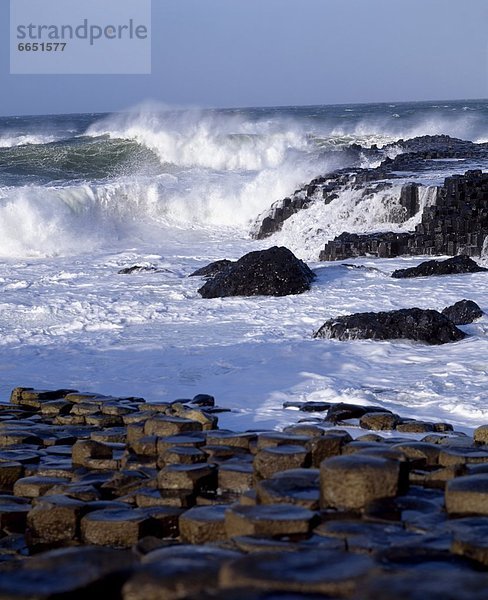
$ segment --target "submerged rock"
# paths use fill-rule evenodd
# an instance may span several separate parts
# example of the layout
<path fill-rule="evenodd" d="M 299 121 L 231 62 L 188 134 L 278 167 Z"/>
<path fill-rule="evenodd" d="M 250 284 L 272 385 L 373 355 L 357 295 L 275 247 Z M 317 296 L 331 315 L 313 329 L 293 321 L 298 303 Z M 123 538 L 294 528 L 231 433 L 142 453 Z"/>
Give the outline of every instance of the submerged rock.
<path fill-rule="evenodd" d="M 169 272 L 169 270 L 164 268 L 160 268 L 150 265 L 143 266 L 141 265 L 133 265 L 133 266 L 120 269 L 117 274 L 131 274 L 145 272 L 159 273 L 160 272 Z"/>
<path fill-rule="evenodd" d="M 482 317 L 484 313 L 481 309 L 478 304 L 473 301 L 464 299 L 451 306 L 445 308 L 442 312 L 442 314 L 449 318 L 455 325 L 462 325 L 471 323 L 475 320 Z"/>
<path fill-rule="evenodd" d="M 310 284 L 316 276 L 303 261 L 299 260 L 288 248 L 275 246 L 266 250 L 252 252 L 247 254 L 237 261 L 218 273 L 210 279 L 197 291 L 205 298 L 212 298 L 232 296 L 249 296 L 262 295 L 281 296 L 301 293 L 310 289 Z"/>
<path fill-rule="evenodd" d="M 466 335 L 460 330 L 444 315 L 434 310 L 425 310 L 416 308 L 386 312 L 372 313 L 359 313 L 335 318 L 328 321 L 314 334 L 314 338 L 337 339 L 341 340 L 364 339 L 388 340 L 395 339 L 408 339 L 425 342 L 429 344 L 441 344 L 462 340 Z"/>
<path fill-rule="evenodd" d="M 433 260 L 424 262 L 416 267 L 396 270 L 392 273 L 392 278 L 409 278 L 425 276 L 446 275 L 453 274 L 472 273 L 488 271 L 488 269 L 481 267 L 472 259 L 465 255 L 458 255 L 443 261 L 439 261 Z"/>

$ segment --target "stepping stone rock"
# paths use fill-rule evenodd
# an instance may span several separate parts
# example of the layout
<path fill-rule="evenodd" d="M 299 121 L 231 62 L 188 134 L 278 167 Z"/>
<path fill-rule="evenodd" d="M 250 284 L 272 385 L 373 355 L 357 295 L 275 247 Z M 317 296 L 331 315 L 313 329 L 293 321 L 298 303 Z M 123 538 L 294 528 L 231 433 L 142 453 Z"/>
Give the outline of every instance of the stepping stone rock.
<path fill-rule="evenodd" d="M 27 516 L 27 525 L 29 532 L 29 536 L 34 545 L 39 544 L 68 543 L 73 540 L 77 535 L 78 529 L 85 503 L 73 499 L 66 496 L 44 496 L 32 509 Z"/>
<path fill-rule="evenodd" d="M 400 463 L 393 460 L 356 454 L 351 456 L 334 457 L 323 462 L 320 467 L 321 495 L 321 508 L 335 508 L 343 510 L 361 510 L 371 501 L 381 498 L 395 497 L 399 493 L 400 479 Z"/>
<path fill-rule="evenodd" d="M 472 475 L 456 478 L 448 482 L 445 493 L 445 499 L 446 509 L 449 514 L 458 515 L 488 515 L 488 474 L 484 475 Z"/>
<path fill-rule="evenodd" d="M 320 496 L 320 473 L 318 469 L 293 469 L 276 474 L 272 478 L 259 482 L 256 487 L 257 497 L 259 504 L 274 504 L 285 503 L 303 507 L 313 511 L 319 510 Z"/>
<path fill-rule="evenodd" d="M 401 433 L 425 433 L 434 430 L 434 425 L 430 423 L 419 421 L 411 420 L 413 421 L 405 421 L 407 420 L 397 423 L 396 430 Z"/>
<path fill-rule="evenodd" d="M 373 413 L 365 413 L 360 419 L 360 427 L 364 429 L 375 430 L 377 431 L 382 430 L 394 430 L 399 421 L 399 416 L 389 412 L 375 412 Z"/>
<path fill-rule="evenodd" d="M 460 569 L 455 569 L 453 565 L 443 568 L 436 563 L 432 568 L 424 566 L 389 575 L 374 575 L 361 585 L 361 589 L 358 594 L 353 596 L 353 600 L 447 600 L 485 600 L 488 583 L 488 575 Z"/>
<path fill-rule="evenodd" d="M 0 580 L 0 599 L 20 599 L 41 600 L 91 597 L 96 598 L 110 598 L 117 597 L 124 582 L 136 563 L 136 558 L 129 553 L 110 549 L 85 548 L 65 548 L 44 553 L 17 564 L 2 573 Z"/>
<path fill-rule="evenodd" d="M 262 433 L 258 436 L 257 445 L 257 449 L 260 450 L 267 448 L 271 448 L 286 445 L 298 445 L 305 446 L 310 439 L 309 436 L 297 435 L 273 431 L 271 432 Z"/>
<path fill-rule="evenodd" d="M 251 443 L 256 440 L 257 436 L 255 433 L 236 433 L 228 431 L 214 431 L 207 433 L 206 440 L 207 445 L 216 446 L 221 445 L 239 448 L 249 450 Z"/>
<path fill-rule="evenodd" d="M 174 464 L 165 467 L 158 473 L 157 482 L 160 490 L 187 490 L 193 492 L 197 491 L 200 492 L 206 489 L 215 489 L 216 485 L 216 476 L 215 469 L 207 464 L 184 465 Z"/>
<path fill-rule="evenodd" d="M 254 479 L 254 470 L 252 464 L 245 462 L 230 462 L 230 461 L 219 466 L 218 475 L 218 486 L 221 491 L 226 492 L 232 492 L 237 494 L 241 494 L 247 492 L 253 487 Z"/>
<path fill-rule="evenodd" d="M 300 534 L 305 535 L 309 532 L 312 524 L 315 519 L 315 513 L 309 510 L 289 504 L 245 506 L 235 504 L 227 509 L 225 516 L 225 528 L 228 537 L 252 535 L 257 536 L 279 536 Z"/>
<path fill-rule="evenodd" d="M 439 454 L 439 464 L 443 466 L 457 466 L 469 464 L 481 464 L 488 463 L 488 453 L 485 449 L 473 447 L 474 448 L 469 447 L 465 448 L 443 448 Z"/>
<path fill-rule="evenodd" d="M 207 457 L 204 452 L 196 448 L 190 447 L 184 447 L 172 446 L 158 456 L 158 466 L 163 467 L 170 464 L 176 464 L 191 465 L 205 462 Z"/>
<path fill-rule="evenodd" d="M 329 431 L 319 437 L 317 436 L 313 437 L 307 442 L 306 447 L 310 454 L 312 467 L 318 468 L 323 460 L 331 457 L 340 455 L 342 453 L 344 446 L 352 441 L 352 437 L 347 432 L 333 431 Z"/>
<path fill-rule="evenodd" d="M 83 541 L 88 544 L 107 546 L 118 548 L 128 548 L 135 544 L 141 538 L 150 533 L 151 520 L 146 513 L 139 509 L 129 510 L 108 509 L 95 511 L 88 514 L 81 520 L 81 536 Z"/>
<path fill-rule="evenodd" d="M 51 488 L 57 485 L 65 484 L 69 483 L 69 480 L 64 478 L 50 477 L 33 476 L 21 478 L 15 482 L 13 489 L 13 491 L 16 496 L 21 496 L 29 498 L 34 498 L 45 495 Z"/>
<path fill-rule="evenodd" d="M 72 446 L 72 460 L 74 465 L 86 466 L 87 461 L 90 459 L 112 459 L 112 448 L 105 444 L 92 440 L 79 440 Z"/>
<path fill-rule="evenodd" d="M 224 565 L 220 573 L 220 585 L 224 588 L 244 588 L 282 591 L 280 592 L 315 593 L 343 596 L 350 596 L 359 586 L 373 567 L 373 563 L 368 557 L 349 554 L 343 552 L 320 550 L 310 551 L 270 553 L 260 553 L 244 557 Z"/>
<path fill-rule="evenodd" d="M 0 530 L 10 533 L 24 533 L 26 524 L 27 515 L 31 508 L 31 506 L 25 498 L 21 498 L 9 495 L 0 496 Z"/>
<path fill-rule="evenodd" d="M 160 549 L 149 553 L 142 559 L 143 564 L 124 585 L 122 596 L 123 600 L 179 600 L 187 597 L 191 594 L 195 594 L 196 598 L 203 598 L 204 591 L 217 589 L 218 585 L 218 575 L 222 565 L 240 555 L 236 552 L 208 546 L 189 546 L 183 545 Z"/>
<path fill-rule="evenodd" d="M 475 443 L 480 445 L 487 444 L 488 444 L 488 425 L 482 425 L 475 429 L 473 436 Z"/>
<path fill-rule="evenodd" d="M 198 431 L 202 431 L 202 424 L 196 421 L 180 417 L 160 416 L 156 416 L 145 421 L 144 431 L 145 435 L 154 435 L 161 437 L 175 435 L 180 433 Z"/>
<path fill-rule="evenodd" d="M 13 487 L 16 481 L 22 478 L 24 474 L 24 467 L 21 463 L 17 462 L 0 462 L 0 494 L 9 491 L 13 491 Z"/>
<path fill-rule="evenodd" d="M 276 447 L 270 447 L 259 450 L 254 459 L 253 465 L 257 477 L 266 479 L 281 471 L 305 467 L 309 461 L 309 453 L 304 447 L 296 445 L 281 445 Z"/>
<path fill-rule="evenodd" d="M 200 544 L 223 541 L 227 539 L 225 527 L 225 512 L 229 506 L 223 505 L 214 506 L 196 507 L 185 512 L 180 518 L 179 524 L 181 539 L 183 543 Z"/>

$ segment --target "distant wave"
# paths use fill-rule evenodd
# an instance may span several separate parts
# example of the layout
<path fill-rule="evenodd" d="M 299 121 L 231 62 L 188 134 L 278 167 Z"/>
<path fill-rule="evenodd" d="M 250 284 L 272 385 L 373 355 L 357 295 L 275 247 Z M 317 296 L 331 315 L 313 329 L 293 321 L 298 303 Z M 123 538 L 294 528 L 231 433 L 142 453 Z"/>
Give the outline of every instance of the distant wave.
<path fill-rule="evenodd" d="M 0 148 L 8 148 L 26 145 L 37 145 L 50 143 L 55 141 L 59 138 L 55 135 L 39 134 L 33 134 L 15 133 L 13 134 L 8 134 L 0 135 Z"/>
<path fill-rule="evenodd" d="M 366 146 L 379 145 L 420 135 L 441 133 L 472 140 L 488 138 L 487 106 L 481 103 L 469 111 L 461 110 L 466 102 L 439 107 L 396 104 L 394 116 L 390 106 L 358 106 L 345 114 L 343 107 L 291 107 L 287 109 L 237 109 L 233 111 L 172 110 L 159 106 L 144 106 L 129 112 L 83 121 L 89 127 L 75 128 L 76 135 L 59 139 L 43 134 L 0 134 L 0 256 L 38 256 L 76 253 L 89 250 L 90 246 L 154 235 L 156 240 L 169 227 L 186 229 L 232 227 L 246 235 L 251 223 L 274 202 L 289 195 L 315 177 L 349 164 L 343 149 L 354 143 Z M 337 230 L 361 221 L 363 208 L 344 196 L 319 217 L 337 221 Z M 378 197 L 367 212 L 370 229 L 384 220 L 383 201 Z M 301 239 L 309 235 L 297 225 L 295 232 Z M 402 150 L 398 145 L 388 149 L 391 157 Z M 314 222 L 305 224 L 312 230 Z"/>
<path fill-rule="evenodd" d="M 129 171 L 133 172 L 150 169 L 154 170 L 159 168 L 159 162 L 156 156 L 148 149 L 131 140 L 113 140 L 106 138 L 72 138 L 68 140 L 52 142 L 45 141 L 40 144 L 17 145 L 12 147 L 0 148 L 0 173 L 14 175 L 19 177 L 24 175 L 39 183 L 77 179 L 96 179 L 114 176 Z"/>

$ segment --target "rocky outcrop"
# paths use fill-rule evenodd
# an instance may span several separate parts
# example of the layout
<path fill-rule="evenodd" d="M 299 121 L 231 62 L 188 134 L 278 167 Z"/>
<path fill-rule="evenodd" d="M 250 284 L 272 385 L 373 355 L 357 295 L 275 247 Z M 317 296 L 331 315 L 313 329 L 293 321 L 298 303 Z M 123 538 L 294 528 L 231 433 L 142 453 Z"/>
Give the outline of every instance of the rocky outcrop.
<path fill-rule="evenodd" d="M 484 173 L 480 170 L 471 170 L 462 175 L 455 175 L 445 179 L 443 186 L 439 187 L 434 205 L 425 207 L 421 221 L 410 234 L 404 234 L 399 243 L 390 249 L 386 257 L 405 255 L 454 255 L 463 254 L 473 257 L 481 256 L 485 242 L 488 238 L 488 173 Z M 320 260 L 340 260 L 364 255 L 380 256 L 378 240 L 388 241 L 394 234 L 386 233 L 383 234 L 365 235 L 356 240 L 348 234 L 344 234 L 327 243 L 320 255 Z"/>
<path fill-rule="evenodd" d="M 328 321 L 314 334 L 314 338 L 320 338 L 344 340 L 368 339 L 383 340 L 406 339 L 424 342 L 430 344 L 441 344 L 458 341 L 464 338 L 465 334 L 460 330 L 445 316 L 434 310 L 425 310 L 417 308 L 412 308 L 388 312 L 370 313 L 360 313 L 335 318 Z"/>
<path fill-rule="evenodd" d="M 397 233 L 391 232 L 368 234 L 353 234 L 344 232 L 333 240 L 327 243 L 324 250 L 319 254 L 319 260 L 324 261 L 332 261 L 353 258 L 370 255 L 380 258 L 392 258 L 408 253 L 409 243 L 412 237 L 411 233 Z"/>
<path fill-rule="evenodd" d="M 461 300 L 453 305 L 445 308 L 441 313 L 448 318 L 456 325 L 463 325 L 468 324 L 482 317 L 484 313 L 478 304 L 470 300 Z"/>
<path fill-rule="evenodd" d="M 319 202 L 329 203 L 336 198 L 340 192 L 346 189 L 363 190 L 367 198 L 368 188 L 373 184 L 377 189 L 390 187 L 403 173 L 429 171 L 433 166 L 432 160 L 447 159 L 488 159 L 488 144 L 479 144 L 442 135 L 417 137 L 409 140 L 399 140 L 380 149 L 376 147 L 366 148 L 353 144 L 345 156 L 347 167 L 332 172 L 325 176 L 317 177 L 285 199 L 274 202 L 268 210 L 259 217 L 250 235 L 258 239 L 263 239 L 280 230 L 284 222 L 294 214 Z M 459 227 L 455 222 L 451 224 L 450 219 L 457 216 L 466 217 L 466 210 L 456 214 L 456 208 L 452 204 L 459 204 L 451 196 L 452 189 L 448 189 L 440 199 L 441 212 L 425 222 L 426 232 L 420 231 L 422 235 L 428 234 L 428 239 L 418 241 L 421 249 L 414 254 L 455 254 L 459 251 L 442 251 L 436 248 L 457 241 L 460 247 L 475 246 L 468 254 L 476 255 L 480 246 L 476 237 L 468 237 L 461 239 L 453 239 L 450 234 L 478 233 L 478 229 Z M 417 213 L 420 207 L 418 191 L 419 184 L 413 182 L 402 186 L 399 196 L 399 203 L 403 211 L 393 222 L 403 223 Z M 361 158 L 382 162 L 375 168 L 360 168 Z M 444 239 L 435 238 L 434 233 L 438 236 L 438 223 L 443 216 L 448 219 L 442 232 Z M 392 159 L 388 155 L 392 149 L 399 153 Z M 449 215 L 445 214 L 446 202 L 452 209 Z M 456 192 L 462 204 L 463 189 Z M 428 222 L 435 220 L 434 230 L 430 230 Z M 434 251 L 420 251 L 425 247 L 433 247 Z M 472 215 L 478 220 L 478 215 Z"/>
<path fill-rule="evenodd" d="M 392 274 L 392 278 L 408 278 L 445 275 L 484 272 L 488 271 L 488 269 L 481 267 L 473 260 L 467 256 L 463 255 L 459 255 L 443 261 L 432 260 L 424 262 L 417 266 L 405 269 L 395 270 Z"/>
<path fill-rule="evenodd" d="M 321 417 L 289 426 L 284 432 L 219 430 L 213 420 L 214 398 L 202 393 L 190 400 L 149 403 L 134 397 L 111 397 L 71 390 L 14 389 L 10 404 L 0 404 L 0 597 L 36 600 L 99 597 L 115 600 L 179 599 L 262 600 L 273 598 L 343 598 L 354 600 L 386 598 L 480 600 L 486 598 L 488 557 L 486 550 L 488 491 L 488 425 L 480 425 L 472 437 L 453 430 L 449 425 L 405 419 L 380 407 L 331 403 L 328 416 L 339 416 L 347 422 Z M 334 422 L 364 434 L 355 439 L 345 431 L 334 427 Z M 406 432 L 427 433 L 420 441 L 407 436 Z M 379 435 L 390 428 L 396 437 Z"/>
<path fill-rule="evenodd" d="M 213 298 L 233 296 L 250 296 L 263 295 L 280 296 L 303 293 L 309 289 L 315 275 L 304 262 L 296 258 L 294 254 L 286 248 L 276 246 L 269 249 L 248 253 L 236 262 L 226 267 L 206 282 L 198 291 L 203 298 Z"/>

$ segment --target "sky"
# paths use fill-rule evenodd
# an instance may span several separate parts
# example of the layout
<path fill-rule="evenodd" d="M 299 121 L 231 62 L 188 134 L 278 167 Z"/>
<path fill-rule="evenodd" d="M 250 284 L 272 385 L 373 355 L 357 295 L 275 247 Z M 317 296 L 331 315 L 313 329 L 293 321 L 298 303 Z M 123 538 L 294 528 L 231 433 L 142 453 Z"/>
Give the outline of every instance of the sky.
<path fill-rule="evenodd" d="M 148 75 L 9 75 L 9 0 L 0 0 L 0 115 L 75 113 L 80 112 L 110 112 L 125 109 L 148 100 L 176 106 L 223 107 L 308 105 L 374 102 L 482 98 L 488 98 L 488 1 L 481 0 L 153 0 L 152 35 L 152 73 Z"/>

